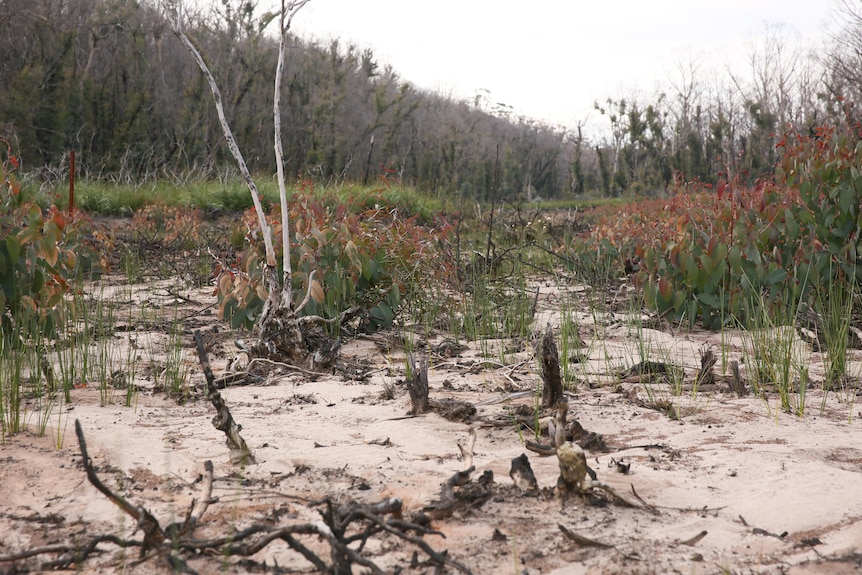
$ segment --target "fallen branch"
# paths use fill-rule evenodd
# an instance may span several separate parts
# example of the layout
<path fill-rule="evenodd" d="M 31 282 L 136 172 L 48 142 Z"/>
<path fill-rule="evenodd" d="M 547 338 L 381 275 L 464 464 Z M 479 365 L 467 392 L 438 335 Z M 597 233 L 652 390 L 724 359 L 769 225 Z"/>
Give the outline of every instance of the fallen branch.
<path fill-rule="evenodd" d="M 589 546 L 608 549 L 613 549 L 623 557 L 630 560 L 641 561 L 641 558 L 634 555 L 626 554 L 614 545 L 605 543 L 582 536 L 571 531 L 561 524 L 557 526 L 567 539 L 581 546 Z"/>
<path fill-rule="evenodd" d="M 239 435 L 241 428 L 234 420 L 228 408 L 215 385 L 215 379 L 209 364 L 206 350 L 203 343 L 201 332 L 196 329 L 194 335 L 200 362 L 203 369 L 207 385 L 207 395 L 217 412 L 212 421 L 215 428 L 225 433 L 226 437 L 226 442 L 230 450 L 230 461 L 235 464 L 245 464 L 254 463 L 255 459 L 243 438 Z"/>
<path fill-rule="evenodd" d="M 144 534 L 144 539 L 141 551 L 141 557 L 150 549 L 160 547 L 165 539 L 165 534 L 158 522 L 145 508 L 133 506 L 121 496 L 116 494 L 101 482 L 93 467 L 87 451 L 86 443 L 80 421 L 75 420 L 75 429 L 82 455 L 82 461 L 87 477 L 91 484 L 122 510 L 136 521 L 137 528 L 142 530 Z"/>
<path fill-rule="evenodd" d="M 676 545 L 694 546 L 705 537 L 708 533 L 705 529 L 696 535 L 688 539 L 681 541 L 676 542 Z"/>
<path fill-rule="evenodd" d="M 326 507 L 321 512 L 322 520 L 283 526 L 256 524 L 223 537 L 196 540 L 192 535 L 212 500 L 213 465 L 206 461 L 200 501 L 193 503 L 185 521 L 162 529 L 156 519 L 144 508 L 132 504 L 102 483 L 92 466 L 80 422 L 76 421 L 76 430 L 82 454 L 83 465 L 89 481 L 101 492 L 137 522 L 144 532 L 144 541 L 128 540 L 111 535 L 98 535 L 82 543 L 49 545 L 0 556 L 0 562 L 18 561 L 44 554 L 65 554 L 56 559 L 42 564 L 42 569 L 68 568 L 74 564 L 81 570 L 85 570 L 84 563 L 101 542 L 109 542 L 121 547 L 141 547 L 141 558 L 146 561 L 148 552 L 166 563 L 171 572 L 195 573 L 186 563 L 185 556 L 212 556 L 218 558 L 218 566 L 223 567 L 224 558 L 235 556 L 253 556 L 274 541 L 281 540 L 311 563 L 318 572 L 332 575 L 353 572 L 353 565 L 363 566 L 370 573 L 382 575 L 386 572 L 362 554 L 366 541 L 375 534 L 386 532 L 420 548 L 438 568 L 448 566 L 469 575 L 471 570 L 461 563 L 434 549 L 421 538 L 425 535 L 444 535 L 421 524 L 404 520 L 402 516 L 402 501 L 397 498 L 388 498 L 375 504 L 365 505 L 352 502 L 336 506 L 328 499 L 313 503 Z M 324 560 L 298 539 L 298 535 L 316 535 L 326 540 L 330 547 L 330 563 Z M 473 448 L 472 443 L 461 452 L 469 459 Z M 461 476 L 469 478 L 472 467 Z"/>

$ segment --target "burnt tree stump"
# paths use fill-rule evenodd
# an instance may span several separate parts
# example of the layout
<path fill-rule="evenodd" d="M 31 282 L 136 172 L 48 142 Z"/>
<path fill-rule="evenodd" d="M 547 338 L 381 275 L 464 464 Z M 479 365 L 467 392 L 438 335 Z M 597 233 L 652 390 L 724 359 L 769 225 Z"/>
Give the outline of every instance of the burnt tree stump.
<path fill-rule="evenodd" d="M 563 399 L 563 389 L 559 359 L 559 352 L 553 336 L 553 332 L 550 324 L 548 324 L 545 333 L 540 342 L 539 348 L 539 352 L 541 360 L 541 377 L 543 382 L 542 399 L 542 405 L 545 407 L 551 407 L 556 406 L 559 401 Z"/>
<path fill-rule="evenodd" d="M 414 356 L 409 353 L 408 358 L 411 373 L 411 377 L 406 383 L 410 397 L 412 407 L 410 413 L 412 415 L 418 415 L 426 413 L 430 411 L 428 376 L 428 359 L 424 356 L 419 359 L 418 366 Z"/>

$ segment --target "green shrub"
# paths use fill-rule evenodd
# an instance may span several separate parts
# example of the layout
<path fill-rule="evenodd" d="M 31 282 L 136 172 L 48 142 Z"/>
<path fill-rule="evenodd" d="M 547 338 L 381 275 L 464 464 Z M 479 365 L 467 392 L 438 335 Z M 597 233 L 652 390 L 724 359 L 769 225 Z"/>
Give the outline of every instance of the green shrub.
<path fill-rule="evenodd" d="M 312 299 L 299 314 L 334 318 L 347 309 L 359 305 L 364 311 L 363 330 L 372 331 L 391 325 L 408 290 L 419 283 L 418 279 L 438 263 L 433 260 L 434 235 L 417 223 L 417 217 L 403 218 L 397 212 L 379 204 L 371 209 L 305 193 L 297 193 L 290 200 L 290 218 L 292 237 L 291 251 L 294 288 L 301 298 L 311 288 Z M 244 218 L 247 242 L 252 246 L 239 255 L 237 267 L 223 266 L 218 281 L 219 315 L 234 327 L 253 327 L 268 295 L 262 283 L 263 242 L 257 229 L 255 213 L 248 211 Z M 276 207 L 268 218 L 275 238 L 281 238 L 280 210 Z"/>
<path fill-rule="evenodd" d="M 750 301 L 761 301 L 777 310 L 812 298 L 814 286 L 862 279 L 859 230 L 862 226 L 862 143 L 858 126 L 851 129 L 823 128 L 813 135 L 789 134 L 779 145 L 785 152 L 774 177 L 747 187 L 738 180 L 720 181 L 715 188 L 696 182 L 679 181 L 671 198 L 629 204 L 602 215 L 589 238 L 578 241 L 577 248 L 588 255 L 603 245 L 619 253 L 619 268 L 627 260 L 637 284 L 642 287 L 645 304 L 675 321 L 701 322 L 706 328 L 717 329 L 731 322 L 746 323 L 753 314 Z"/>
<path fill-rule="evenodd" d="M 57 329 L 63 296 L 69 291 L 72 280 L 82 271 L 91 267 L 92 251 L 84 248 L 81 239 L 82 220 L 80 216 L 70 217 L 52 204 L 45 212 L 36 204 L 24 198 L 14 172 L 19 164 L 8 143 L 0 138 L 0 143 L 6 144 L 6 154 L 0 163 L 0 285 L 0 308 L 3 312 L 0 322 L 3 332 L 8 337 L 15 327 L 32 326 L 51 332 Z"/>

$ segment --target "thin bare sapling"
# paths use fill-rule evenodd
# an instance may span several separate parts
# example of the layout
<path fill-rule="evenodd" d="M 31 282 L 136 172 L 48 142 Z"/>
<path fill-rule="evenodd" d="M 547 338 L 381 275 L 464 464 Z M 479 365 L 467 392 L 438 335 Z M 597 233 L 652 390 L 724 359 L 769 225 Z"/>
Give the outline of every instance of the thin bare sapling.
<path fill-rule="evenodd" d="M 183 11 L 181 1 L 175 5 L 174 33 L 190 51 L 209 84 L 226 142 L 251 193 L 260 232 L 264 242 L 266 259 L 263 271 L 264 286 L 268 294 L 260 315 L 255 325 L 258 340 L 250 346 L 250 355 L 297 365 L 321 364 L 333 359 L 310 345 L 311 339 L 329 346 L 329 342 L 320 342 L 320 338 L 308 338 L 306 332 L 312 325 L 342 320 L 355 310 L 347 310 L 340 317 L 328 320 L 318 316 L 297 316 L 310 299 L 312 293 L 323 292 L 320 284 L 310 273 L 307 292 L 301 302 L 295 306 L 291 278 L 289 211 L 285 181 L 280 112 L 281 88 L 287 35 L 294 17 L 310 0 L 281 0 L 279 23 L 279 52 L 275 78 L 273 112 L 274 124 L 274 139 L 282 223 L 282 277 L 278 276 L 278 268 L 272 228 L 268 225 L 258 190 L 236 141 L 226 117 L 220 91 L 215 79 L 200 52 L 183 30 Z"/>

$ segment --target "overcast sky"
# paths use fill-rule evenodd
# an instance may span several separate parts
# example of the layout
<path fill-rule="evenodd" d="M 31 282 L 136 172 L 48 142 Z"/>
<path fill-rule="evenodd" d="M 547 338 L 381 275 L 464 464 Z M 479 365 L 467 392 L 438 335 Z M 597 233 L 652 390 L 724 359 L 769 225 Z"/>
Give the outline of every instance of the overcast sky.
<path fill-rule="evenodd" d="M 312 0 L 295 18 L 292 31 L 303 37 L 325 42 L 335 38 L 373 49 L 381 64 L 390 64 L 402 78 L 422 88 L 470 99 L 480 90 L 488 90 L 491 100 L 512 106 L 515 112 L 555 124 L 574 125 L 578 119 L 597 116 L 591 111 L 594 100 L 634 93 L 652 94 L 658 84 L 666 84 L 680 63 L 697 62 L 701 70 L 722 69 L 725 65 L 738 66 L 744 61 L 755 38 L 770 23 L 779 25 L 806 44 L 821 45 L 826 27 L 831 24 L 835 0 L 536 0 L 522 2 L 491 0 Z"/>

